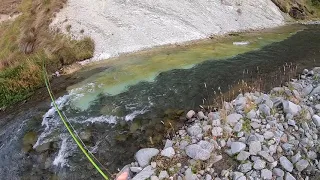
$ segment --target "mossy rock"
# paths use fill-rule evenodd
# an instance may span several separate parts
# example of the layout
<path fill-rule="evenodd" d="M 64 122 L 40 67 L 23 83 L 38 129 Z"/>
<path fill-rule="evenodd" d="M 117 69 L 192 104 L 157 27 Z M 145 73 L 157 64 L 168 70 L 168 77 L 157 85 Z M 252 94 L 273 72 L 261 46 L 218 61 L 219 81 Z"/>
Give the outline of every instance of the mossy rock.
<path fill-rule="evenodd" d="M 118 141 L 123 142 L 127 140 L 128 139 L 128 135 L 123 134 L 119 134 L 117 135 L 116 135 L 115 139 Z"/>
<path fill-rule="evenodd" d="M 53 144 L 51 142 L 47 142 L 47 143 L 42 144 L 36 147 L 35 150 L 39 153 L 41 153 L 47 151 L 51 148 L 51 144 Z"/>
<path fill-rule="evenodd" d="M 139 128 L 140 130 L 140 123 L 135 121 L 131 124 L 130 128 L 130 132 L 133 133 L 137 131 Z"/>
<path fill-rule="evenodd" d="M 23 138 L 23 143 L 21 144 L 26 145 L 30 145 L 32 146 L 36 143 L 37 139 L 37 134 L 35 132 L 31 131 L 31 132 L 26 133 Z"/>
<path fill-rule="evenodd" d="M 33 147 L 29 144 L 25 145 L 23 145 L 22 148 L 22 152 L 27 153 L 33 150 Z"/>

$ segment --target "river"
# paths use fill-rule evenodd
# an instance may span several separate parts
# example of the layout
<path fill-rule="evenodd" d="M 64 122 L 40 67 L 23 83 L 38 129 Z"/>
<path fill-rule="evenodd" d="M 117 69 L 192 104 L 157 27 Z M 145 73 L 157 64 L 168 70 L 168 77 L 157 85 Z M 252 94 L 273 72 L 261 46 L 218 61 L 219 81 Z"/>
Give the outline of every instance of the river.
<path fill-rule="evenodd" d="M 77 132 L 86 132 L 91 136 L 85 143 L 104 166 L 114 173 L 119 168 L 133 161 L 133 155 L 139 148 L 149 146 L 157 146 L 161 141 L 163 135 L 170 134 L 171 122 L 175 128 L 183 124 L 183 110 L 196 109 L 201 105 L 211 105 L 217 103 L 214 99 L 216 94 L 224 94 L 224 98 L 229 98 L 238 93 L 236 88 L 242 80 L 262 91 L 267 91 L 272 87 L 280 85 L 300 72 L 305 68 L 320 66 L 320 25 L 298 25 L 269 31 L 238 34 L 231 34 L 222 40 L 212 39 L 186 45 L 173 46 L 164 48 L 157 48 L 97 63 L 87 68 L 93 68 L 106 67 L 104 71 L 90 75 L 87 79 L 69 87 L 67 93 L 57 99 L 57 103 Z M 0 179 L 100 179 L 99 175 L 80 152 L 62 124 L 54 109 L 46 104 L 39 104 L 29 110 L 7 115 L 12 120 L 0 129 Z M 23 138 L 28 131 L 37 133 L 35 148 L 46 143 L 50 146 L 42 152 L 33 151 L 23 152 Z"/>

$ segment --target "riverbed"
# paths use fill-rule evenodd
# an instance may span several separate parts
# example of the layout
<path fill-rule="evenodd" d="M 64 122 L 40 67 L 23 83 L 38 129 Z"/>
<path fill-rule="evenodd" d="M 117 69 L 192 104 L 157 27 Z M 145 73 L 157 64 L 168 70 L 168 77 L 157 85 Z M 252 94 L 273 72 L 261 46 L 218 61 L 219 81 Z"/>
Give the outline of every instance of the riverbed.
<path fill-rule="evenodd" d="M 91 69 L 104 67 L 105 70 L 90 75 L 84 80 L 69 87 L 66 93 L 56 98 L 60 108 L 71 123 L 78 132 L 88 132 L 92 135 L 86 143 L 102 164 L 112 172 L 132 161 L 133 155 L 139 148 L 149 146 L 157 146 L 161 141 L 163 135 L 170 134 L 171 124 L 175 127 L 184 124 L 183 111 L 217 103 L 214 99 L 216 94 L 226 94 L 225 97 L 232 96 L 234 89 L 240 83 L 245 81 L 253 85 L 259 84 L 259 90 L 266 91 L 273 86 L 278 86 L 292 78 L 304 68 L 309 68 L 320 65 L 320 25 L 309 25 L 307 26 L 293 26 L 270 31 L 239 34 L 231 34 L 222 40 L 212 39 L 186 45 L 154 49 L 100 62 L 86 68 Z M 64 179 L 96 179 L 100 177 L 81 154 L 63 126 L 53 108 L 44 103 L 30 107 L 30 110 L 8 115 L 11 121 L 0 129 L 0 179 L 19 179 L 23 177 L 27 179 L 55 178 Z M 31 131 L 36 132 L 37 136 L 35 147 L 49 142 L 50 148 L 43 152 L 30 151 L 26 153 L 22 151 L 22 140 L 26 133 Z"/>

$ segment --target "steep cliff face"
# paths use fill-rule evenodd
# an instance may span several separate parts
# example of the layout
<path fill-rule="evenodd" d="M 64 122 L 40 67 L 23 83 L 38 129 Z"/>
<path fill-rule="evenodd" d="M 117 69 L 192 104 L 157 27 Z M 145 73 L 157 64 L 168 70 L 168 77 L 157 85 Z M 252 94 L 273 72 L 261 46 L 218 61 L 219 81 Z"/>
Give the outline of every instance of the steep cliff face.
<path fill-rule="evenodd" d="M 58 28 L 66 33 L 71 33 L 76 39 L 85 36 L 90 36 L 95 42 L 96 47 L 94 59 L 104 59 L 115 56 L 121 53 L 136 51 L 142 49 L 160 45 L 176 43 L 205 38 L 215 34 L 221 34 L 233 31 L 238 31 L 271 27 L 278 26 L 284 23 L 284 19 L 278 7 L 271 0 L 193 0 L 95 0 L 69 0 L 67 5 L 56 17 L 52 24 L 52 28 Z"/>

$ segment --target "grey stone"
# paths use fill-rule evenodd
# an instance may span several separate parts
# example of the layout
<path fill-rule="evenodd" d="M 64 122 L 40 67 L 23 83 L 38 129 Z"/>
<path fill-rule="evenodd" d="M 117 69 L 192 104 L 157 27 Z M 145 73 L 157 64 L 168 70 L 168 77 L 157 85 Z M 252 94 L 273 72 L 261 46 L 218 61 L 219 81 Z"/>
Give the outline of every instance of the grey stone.
<path fill-rule="evenodd" d="M 318 127 L 320 127 L 320 117 L 317 115 L 313 115 L 312 117 L 314 124 Z"/>
<path fill-rule="evenodd" d="M 187 131 L 190 136 L 196 136 L 202 133 L 202 128 L 198 125 L 194 125 L 190 127 L 187 129 Z"/>
<path fill-rule="evenodd" d="M 268 140 L 274 137 L 274 133 L 270 131 L 266 131 L 263 136 L 264 136 L 265 139 Z"/>
<path fill-rule="evenodd" d="M 286 114 L 290 114 L 294 115 L 294 116 L 298 114 L 301 109 L 301 107 L 295 104 L 290 101 L 283 100 L 283 110 Z"/>
<path fill-rule="evenodd" d="M 261 151 L 261 143 L 258 141 L 253 141 L 251 142 L 250 142 L 249 146 L 249 150 L 250 154 L 255 155 L 257 155 L 258 152 Z"/>
<path fill-rule="evenodd" d="M 210 129 L 211 131 L 212 127 L 211 125 L 206 125 L 202 127 L 204 133 L 210 132 L 209 131 Z"/>
<path fill-rule="evenodd" d="M 235 114 L 231 114 L 227 116 L 226 120 L 231 126 L 235 126 L 235 125 L 243 116 L 240 114 L 239 114 L 233 113 Z"/>
<path fill-rule="evenodd" d="M 278 168 L 274 168 L 273 170 L 273 174 L 278 177 L 283 177 L 284 175 L 284 171 L 282 169 Z"/>
<path fill-rule="evenodd" d="M 205 180 L 212 180 L 212 176 L 210 174 L 206 174 Z"/>
<path fill-rule="evenodd" d="M 256 122 L 253 122 L 251 123 L 250 124 L 253 129 L 259 129 L 261 126 L 262 125 Z"/>
<path fill-rule="evenodd" d="M 285 179 L 286 180 L 296 180 L 296 178 L 295 178 L 288 172 L 286 172 Z"/>
<path fill-rule="evenodd" d="M 320 84 L 318 87 L 314 88 L 312 92 L 311 91 L 310 95 L 320 94 Z"/>
<path fill-rule="evenodd" d="M 210 162 L 213 164 L 217 163 L 218 162 L 223 159 L 222 155 L 217 155 L 215 154 Z"/>
<path fill-rule="evenodd" d="M 281 158 L 280 156 L 280 160 L 279 158 L 281 166 L 287 171 L 290 172 L 292 172 L 293 168 L 293 164 L 284 156 L 282 156 Z"/>
<path fill-rule="evenodd" d="M 159 175 L 159 180 L 165 179 L 170 177 L 169 176 L 169 175 L 167 171 L 161 171 Z"/>
<path fill-rule="evenodd" d="M 315 109 L 318 111 L 320 111 L 320 104 L 316 104 L 318 105 L 315 105 Z"/>
<path fill-rule="evenodd" d="M 157 163 L 155 162 L 151 162 L 151 166 L 154 170 L 157 166 Z"/>
<path fill-rule="evenodd" d="M 258 159 L 254 161 L 254 163 L 253 168 L 257 170 L 260 170 L 265 168 L 266 166 L 266 162 L 264 160 Z"/>
<path fill-rule="evenodd" d="M 221 120 L 219 119 L 215 120 L 212 120 L 212 126 L 217 127 L 221 126 Z"/>
<path fill-rule="evenodd" d="M 247 162 L 247 163 L 239 165 L 239 168 L 238 168 L 242 173 L 246 173 L 252 170 L 252 163 L 251 162 Z"/>
<path fill-rule="evenodd" d="M 167 147 L 172 147 L 174 143 L 174 142 L 168 139 L 167 138 L 164 149 L 169 148 Z"/>
<path fill-rule="evenodd" d="M 191 168 L 188 168 L 185 172 L 185 180 L 197 180 L 198 179 L 196 175 L 192 173 Z"/>
<path fill-rule="evenodd" d="M 261 112 L 266 116 L 270 116 L 271 115 L 270 112 L 271 112 L 270 107 L 265 104 L 261 104 L 260 106 L 259 104 L 259 111 Z"/>
<path fill-rule="evenodd" d="M 220 127 L 213 127 L 212 130 L 212 135 L 218 137 L 223 135 L 223 129 Z"/>
<path fill-rule="evenodd" d="M 233 180 L 242 180 L 244 176 L 244 178 L 245 178 L 243 173 L 239 172 L 233 172 L 232 174 Z"/>
<path fill-rule="evenodd" d="M 186 118 L 190 119 L 196 114 L 195 111 L 191 110 L 187 113 Z"/>
<path fill-rule="evenodd" d="M 261 178 L 267 180 L 271 180 L 272 178 L 272 172 L 270 170 L 266 169 L 262 169 L 261 172 Z"/>
<path fill-rule="evenodd" d="M 267 152 L 265 151 L 262 151 L 258 152 L 258 154 L 259 155 L 269 162 L 271 163 L 274 162 L 274 158 Z"/>
<path fill-rule="evenodd" d="M 237 160 L 240 161 L 244 161 L 248 159 L 250 155 L 250 153 L 245 151 L 241 151 L 237 156 Z"/>
<path fill-rule="evenodd" d="M 130 167 L 130 171 L 136 173 L 138 173 L 142 171 L 143 169 L 140 167 Z"/>
<path fill-rule="evenodd" d="M 151 176 L 150 180 L 158 180 L 160 179 L 156 176 Z"/>
<path fill-rule="evenodd" d="M 238 153 L 242 151 L 246 148 L 246 144 L 245 144 L 241 142 L 232 142 L 231 145 L 231 153 L 234 154 Z"/>
<path fill-rule="evenodd" d="M 300 172 L 307 168 L 309 164 L 309 162 L 307 160 L 303 159 L 302 159 L 295 164 L 296 169 Z"/>
<path fill-rule="evenodd" d="M 210 152 L 211 153 L 214 149 L 214 145 L 211 143 L 207 141 L 202 141 L 198 142 L 198 144 L 201 148 Z"/>
<path fill-rule="evenodd" d="M 151 166 L 148 166 L 146 167 L 133 178 L 131 179 L 134 180 L 144 180 L 150 178 L 154 173 L 154 171 Z"/>
<path fill-rule="evenodd" d="M 172 158 L 175 154 L 175 149 L 174 151 L 173 147 L 169 147 L 161 151 L 161 156 L 166 156 L 164 157 Z"/>
<path fill-rule="evenodd" d="M 213 120 L 219 120 L 220 118 L 220 116 L 218 112 L 210 112 L 208 115 L 208 119 L 212 121 Z"/>
<path fill-rule="evenodd" d="M 186 152 L 187 155 L 191 158 L 195 160 L 208 160 L 210 158 L 210 154 L 211 152 L 207 150 L 203 149 L 202 148 L 200 145 L 196 144 L 191 144 L 193 145 L 190 145 L 185 148 Z"/>
<path fill-rule="evenodd" d="M 312 84 L 310 84 L 308 85 L 302 89 L 302 94 L 303 96 L 307 96 L 308 95 L 312 92 L 313 88 Z"/>
<path fill-rule="evenodd" d="M 301 157 L 300 151 L 293 156 L 291 158 L 292 163 L 294 164 L 300 160 L 302 156 Z"/>
<path fill-rule="evenodd" d="M 314 160 L 317 159 L 317 153 L 313 151 L 309 151 L 307 155 L 309 159 L 310 159 Z"/>
<path fill-rule="evenodd" d="M 296 124 L 297 123 L 293 120 L 288 120 L 288 125 L 295 126 Z"/>
<path fill-rule="evenodd" d="M 242 124 L 243 123 L 240 122 L 236 123 L 236 125 L 234 127 L 233 131 L 236 132 L 240 132 L 242 129 Z"/>
<path fill-rule="evenodd" d="M 223 139 L 220 140 L 220 145 L 221 147 L 225 147 L 226 145 L 226 141 Z"/>
<path fill-rule="evenodd" d="M 204 115 L 205 114 L 201 111 L 199 111 L 197 115 L 199 119 L 203 119 L 201 120 L 206 119 L 204 120 L 208 119 L 208 117 Z"/>
<path fill-rule="evenodd" d="M 189 142 L 185 140 L 182 140 L 179 145 L 179 148 L 183 150 L 185 149 L 185 147 L 189 145 Z"/>
<path fill-rule="evenodd" d="M 135 154 L 135 158 L 141 167 L 143 167 L 147 166 L 150 162 L 151 158 L 155 156 L 159 153 L 159 150 L 154 148 L 144 148 L 146 149 L 141 149 Z"/>
<path fill-rule="evenodd" d="M 284 145 L 283 143 L 281 147 L 286 151 L 289 151 L 293 149 L 294 147 L 295 146 L 289 143 L 284 143 Z"/>
<path fill-rule="evenodd" d="M 252 119 L 256 118 L 257 116 L 257 114 L 255 110 L 253 109 L 248 113 L 247 114 L 247 118 Z"/>

